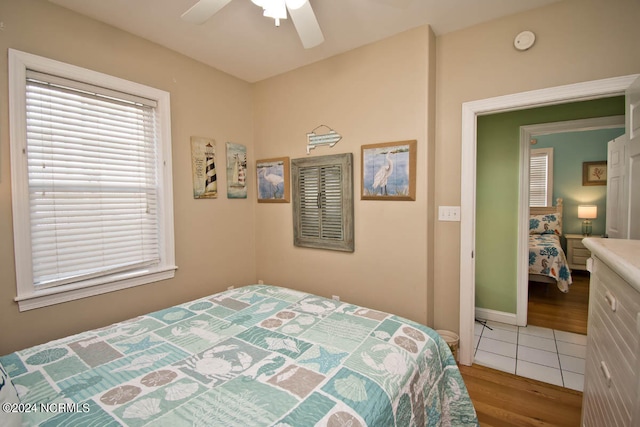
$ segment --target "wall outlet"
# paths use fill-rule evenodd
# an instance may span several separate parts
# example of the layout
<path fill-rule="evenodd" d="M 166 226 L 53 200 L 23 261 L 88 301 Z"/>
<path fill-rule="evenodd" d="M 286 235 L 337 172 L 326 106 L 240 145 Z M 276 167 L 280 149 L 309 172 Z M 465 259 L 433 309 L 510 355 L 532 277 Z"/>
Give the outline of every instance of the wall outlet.
<path fill-rule="evenodd" d="M 338 301 L 340 301 L 340 297 L 337 295 L 332 295 L 332 299 Z"/>
<path fill-rule="evenodd" d="M 460 221 L 460 206 L 439 206 L 439 210 L 438 219 L 441 221 Z"/>
<path fill-rule="evenodd" d="M 228 287 L 227 290 L 233 290 L 234 289 L 234 285 L 232 285 Z"/>

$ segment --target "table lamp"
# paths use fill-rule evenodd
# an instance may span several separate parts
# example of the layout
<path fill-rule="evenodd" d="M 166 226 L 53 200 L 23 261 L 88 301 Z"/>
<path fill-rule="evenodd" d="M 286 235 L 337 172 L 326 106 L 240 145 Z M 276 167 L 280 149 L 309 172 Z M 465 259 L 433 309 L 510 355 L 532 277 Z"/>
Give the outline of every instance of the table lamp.
<path fill-rule="evenodd" d="M 590 236 L 592 232 L 592 226 L 591 219 L 597 219 L 597 206 L 593 205 L 578 205 L 578 218 L 584 220 L 582 224 L 582 234 L 585 236 Z"/>

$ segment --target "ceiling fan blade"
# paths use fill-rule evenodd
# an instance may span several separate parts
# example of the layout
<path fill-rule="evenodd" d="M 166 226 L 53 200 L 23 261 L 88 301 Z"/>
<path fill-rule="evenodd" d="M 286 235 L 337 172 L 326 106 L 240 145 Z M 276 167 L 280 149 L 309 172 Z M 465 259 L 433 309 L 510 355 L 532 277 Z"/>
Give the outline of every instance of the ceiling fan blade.
<path fill-rule="evenodd" d="M 287 1 L 287 5 L 290 16 L 297 31 L 300 39 L 305 49 L 308 49 L 316 46 L 320 44 L 324 41 L 324 37 L 309 1 L 305 1 L 300 7 L 295 9 L 289 6 Z"/>
<path fill-rule="evenodd" d="M 232 0 L 200 0 L 184 13 L 181 16 L 182 19 L 188 22 L 196 24 L 202 24 L 210 18 L 221 9 L 228 4 Z"/>

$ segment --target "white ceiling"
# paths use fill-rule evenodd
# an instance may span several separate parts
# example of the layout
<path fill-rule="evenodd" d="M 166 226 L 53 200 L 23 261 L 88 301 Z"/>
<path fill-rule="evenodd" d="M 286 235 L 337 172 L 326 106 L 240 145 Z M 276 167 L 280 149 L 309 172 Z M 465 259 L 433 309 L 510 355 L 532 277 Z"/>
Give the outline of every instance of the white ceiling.
<path fill-rule="evenodd" d="M 318 46 L 307 50 L 303 48 L 290 19 L 283 20 L 280 27 L 275 27 L 273 19 L 263 17 L 261 9 L 248 0 L 233 0 L 204 24 L 196 25 L 184 21 L 179 17 L 198 0 L 48 0 L 54 3 L 154 42 L 249 82 L 255 82 L 332 56 L 425 24 L 430 24 L 437 36 L 504 16 L 552 3 L 559 0 L 310 0 L 326 41 Z"/>

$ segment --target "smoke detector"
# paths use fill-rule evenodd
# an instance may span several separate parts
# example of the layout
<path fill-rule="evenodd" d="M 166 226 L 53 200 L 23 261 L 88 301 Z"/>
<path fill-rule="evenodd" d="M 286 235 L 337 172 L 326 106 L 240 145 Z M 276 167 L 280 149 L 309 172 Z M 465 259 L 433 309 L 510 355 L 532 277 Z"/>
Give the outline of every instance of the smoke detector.
<path fill-rule="evenodd" d="M 523 31 L 517 35 L 514 40 L 514 44 L 515 48 L 521 51 L 525 51 L 532 47 L 535 42 L 535 34 L 530 31 Z"/>

